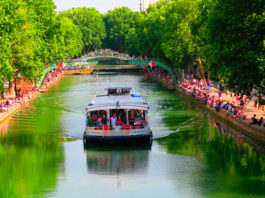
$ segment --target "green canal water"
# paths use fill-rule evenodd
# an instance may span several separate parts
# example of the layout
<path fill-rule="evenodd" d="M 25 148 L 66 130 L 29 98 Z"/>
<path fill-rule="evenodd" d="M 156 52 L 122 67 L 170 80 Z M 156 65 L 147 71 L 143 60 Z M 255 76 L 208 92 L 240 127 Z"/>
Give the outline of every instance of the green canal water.
<path fill-rule="evenodd" d="M 65 76 L 58 85 L 51 88 L 48 93 L 43 94 L 25 108 L 13 115 L 11 119 L 0 125 L 0 198 L 36 197 L 101 197 L 105 198 L 118 197 L 149 198 L 194 197 L 265 197 L 265 157 L 263 148 L 237 131 L 224 124 L 186 99 L 179 97 L 176 93 L 165 90 L 159 84 L 146 80 L 142 76 L 134 75 L 126 75 L 100 76 L 93 75 L 89 76 Z M 82 138 L 85 125 L 85 108 L 95 94 L 105 93 L 104 88 L 111 85 L 132 86 L 135 93 L 143 93 L 150 107 L 149 116 L 149 123 L 154 135 L 154 141 L 151 149 L 140 148 L 134 149 L 130 148 L 124 149 L 84 148 Z M 67 141 L 60 140 L 63 136 Z"/>

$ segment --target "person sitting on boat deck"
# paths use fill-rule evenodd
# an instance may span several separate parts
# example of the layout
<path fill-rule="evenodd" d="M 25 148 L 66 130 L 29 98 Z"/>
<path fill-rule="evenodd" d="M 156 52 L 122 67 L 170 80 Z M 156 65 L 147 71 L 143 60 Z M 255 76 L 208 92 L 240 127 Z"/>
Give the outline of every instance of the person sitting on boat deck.
<path fill-rule="evenodd" d="M 135 120 L 134 116 L 132 115 L 131 114 L 128 120 L 129 124 L 129 125 L 134 126 Z"/>
<path fill-rule="evenodd" d="M 117 125 L 119 126 L 123 126 L 123 122 L 121 116 L 119 114 L 117 121 Z"/>
<path fill-rule="evenodd" d="M 107 119 L 105 114 L 103 114 L 102 119 L 103 120 L 101 120 L 103 125 L 107 125 L 108 119 Z"/>
<path fill-rule="evenodd" d="M 251 121 L 250 125 L 256 125 L 258 122 L 256 118 L 256 114 L 254 114 L 252 118 L 252 123 Z"/>
<path fill-rule="evenodd" d="M 110 123 L 112 127 L 117 125 L 117 119 L 116 114 L 115 112 L 111 118 L 111 123 Z"/>
<path fill-rule="evenodd" d="M 88 114 L 86 121 L 87 126 L 91 127 L 94 126 L 94 122 L 93 121 Z"/>

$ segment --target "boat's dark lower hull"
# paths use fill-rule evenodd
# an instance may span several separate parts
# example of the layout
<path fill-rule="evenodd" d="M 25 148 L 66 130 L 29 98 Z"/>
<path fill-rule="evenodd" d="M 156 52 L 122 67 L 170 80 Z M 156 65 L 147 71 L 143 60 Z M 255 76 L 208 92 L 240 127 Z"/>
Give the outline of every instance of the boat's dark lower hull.
<path fill-rule="evenodd" d="M 150 145 L 152 144 L 152 134 L 148 135 L 144 135 L 126 136 L 110 136 L 106 137 L 98 136 L 85 136 L 84 134 L 83 141 L 84 139 L 84 144 L 93 144 L 112 145 L 137 145 L 141 144 Z"/>

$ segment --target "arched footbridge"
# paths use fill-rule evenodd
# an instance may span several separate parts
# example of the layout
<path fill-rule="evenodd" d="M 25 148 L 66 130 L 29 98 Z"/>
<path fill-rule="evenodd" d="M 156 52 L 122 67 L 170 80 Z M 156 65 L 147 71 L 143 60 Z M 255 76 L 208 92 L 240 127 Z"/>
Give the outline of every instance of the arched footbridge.
<path fill-rule="evenodd" d="M 114 55 L 110 54 L 103 54 L 105 55 L 99 54 L 93 54 L 93 56 L 83 56 L 79 58 L 72 61 L 68 61 L 64 62 L 64 66 L 68 66 L 69 67 L 79 65 L 90 65 L 90 68 L 92 68 L 97 71 L 118 70 L 122 70 L 122 69 L 126 70 L 135 69 L 142 70 L 145 65 L 152 64 L 162 68 L 168 71 L 169 75 L 173 77 L 173 81 L 176 86 L 177 82 L 173 76 L 174 76 L 175 72 L 172 68 L 173 68 L 171 65 L 162 60 L 157 58 L 139 59 L 132 57 L 128 56 L 127 54 L 123 54 L 119 53 Z M 42 77 L 39 81 L 38 83 L 38 87 L 40 87 L 49 71 L 58 67 L 58 64 L 54 63 L 49 67 L 44 70 L 44 73 Z"/>

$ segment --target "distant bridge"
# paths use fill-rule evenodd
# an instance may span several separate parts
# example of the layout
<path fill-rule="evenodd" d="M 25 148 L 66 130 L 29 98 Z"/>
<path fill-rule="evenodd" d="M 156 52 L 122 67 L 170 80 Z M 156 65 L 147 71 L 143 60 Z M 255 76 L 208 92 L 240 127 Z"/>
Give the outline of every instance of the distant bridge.
<path fill-rule="evenodd" d="M 65 66 L 84 65 L 89 64 L 91 69 L 92 68 L 95 70 L 106 71 L 127 70 L 140 70 L 144 68 L 142 67 L 149 64 L 153 61 L 154 62 L 156 66 L 160 67 L 168 71 L 169 75 L 173 77 L 173 81 L 176 86 L 177 82 L 174 77 L 175 71 L 174 71 L 172 66 L 164 61 L 160 59 L 156 58 L 141 59 L 128 56 L 127 54 L 119 53 L 112 54 L 112 53 L 105 54 L 101 54 L 98 52 L 99 53 L 94 53 L 93 56 L 91 55 L 84 56 L 74 60 L 70 62 L 64 62 Z M 57 67 L 55 63 L 50 66 L 50 67 L 46 68 L 43 75 L 39 81 L 38 86 L 39 88 L 42 84 L 48 72 Z"/>

